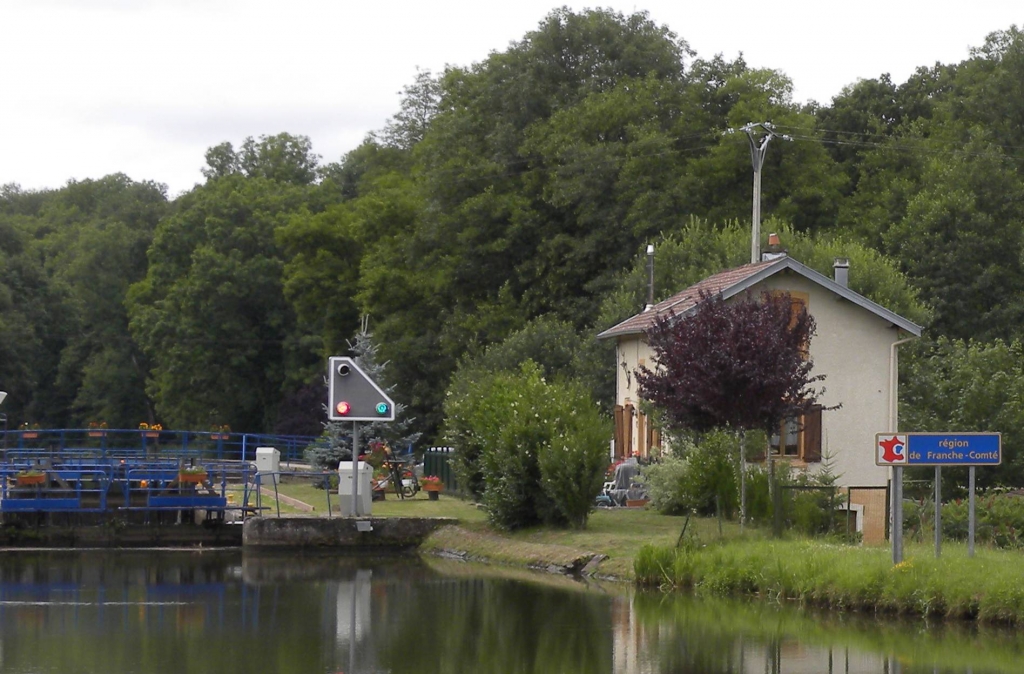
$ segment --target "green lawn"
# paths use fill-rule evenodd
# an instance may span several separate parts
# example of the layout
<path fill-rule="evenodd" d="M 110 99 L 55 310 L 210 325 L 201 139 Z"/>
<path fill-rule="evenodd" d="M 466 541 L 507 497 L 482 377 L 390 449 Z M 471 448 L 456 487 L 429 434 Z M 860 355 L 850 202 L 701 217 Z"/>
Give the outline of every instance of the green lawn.
<path fill-rule="evenodd" d="M 486 513 L 469 502 L 442 493 L 438 501 L 430 501 L 426 492 L 421 491 L 411 498 L 401 499 L 391 490 L 385 494 L 385 500 L 372 502 L 372 512 L 373 516 L 390 517 L 445 517 L 456 518 L 466 524 L 486 522 Z M 292 478 L 282 482 L 279 486 L 279 492 L 313 506 L 316 509 L 312 515 L 324 515 L 327 511 L 327 490 L 315 488 L 310 481 Z M 336 513 L 338 509 L 339 501 L 336 489 L 330 493 L 330 503 Z M 273 505 L 273 498 L 264 494 L 264 505 Z"/>
<path fill-rule="evenodd" d="M 547 558 L 556 563 L 563 563 L 583 554 L 603 554 L 609 558 L 600 564 L 600 574 L 624 578 L 633 578 L 633 558 L 645 544 L 675 546 L 685 522 L 685 517 L 666 516 L 649 509 L 625 508 L 597 509 L 592 514 L 585 530 L 573 530 L 539 527 L 510 534 L 493 529 L 487 522 L 486 513 L 468 501 L 441 493 L 440 501 L 429 501 L 426 492 L 419 492 L 414 498 L 401 500 L 392 492 L 388 492 L 384 501 L 372 502 L 372 515 L 386 517 L 448 517 L 458 519 L 464 532 L 446 536 L 435 542 L 442 547 L 454 546 L 472 556 L 514 563 L 518 560 L 540 565 Z M 326 491 L 313 487 L 308 480 L 294 480 L 280 484 L 280 492 L 314 506 L 314 516 L 326 513 Z M 716 519 L 692 518 L 687 531 L 705 541 L 736 538 L 740 534 L 738 524 L 728 521 L 723 522 L 721 535 Z M 337 510 L 338 500 L 336 492 L 331 495 L 332 506 Z M 264 505 L 273 505 L 272 500 L 264 496 Z M 759 538 L 763 535 L 755 531 L 747 533 Z M 551 548 L 545 555 L 544 546 Z"/>

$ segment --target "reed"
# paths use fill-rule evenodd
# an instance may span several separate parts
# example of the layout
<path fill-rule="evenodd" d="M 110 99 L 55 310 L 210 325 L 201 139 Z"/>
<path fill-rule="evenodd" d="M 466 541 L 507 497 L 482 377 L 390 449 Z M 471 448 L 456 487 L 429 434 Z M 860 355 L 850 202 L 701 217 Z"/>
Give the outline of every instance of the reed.
<path fill-rule="evenodd" d="M 775 601 L 792 601 L 833 609 L 970 620 L 987 623 L 1024 624 L 1024 567 L 1020 552 L 980 549 L 974 558 L 968 558 L 965 547 L 948 545 L 941 559 L 935 560 L 926 546 L 910 547 L 904 563 L 892 565 L 889 550 L 805 540 L 787 541 L 735 540 L 708 546 L 693 546 L 677 549 L 647 546 L 636 555 L 634 572 L 638 585 L 692 590 L 699 595 L 755 595 Z"/>

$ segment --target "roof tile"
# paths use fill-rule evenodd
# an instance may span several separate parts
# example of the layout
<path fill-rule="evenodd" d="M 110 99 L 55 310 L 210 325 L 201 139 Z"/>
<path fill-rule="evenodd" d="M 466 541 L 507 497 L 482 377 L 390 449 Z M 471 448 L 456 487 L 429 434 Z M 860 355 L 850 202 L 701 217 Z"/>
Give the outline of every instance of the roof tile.
<path fill-rule="evenodd" d="M 654 305 L 654 308 L 635 315 L 599 334 L 598 338 L 606 338 L 620 335 L 644 332 L 653 325 L 657 319 L 672 314 L 679 315 L 688 311 L 696 305 L 702 292 L 716 295 L 745 280 L 777 262 L 776 260 L 748 264 L 720 272 L 709 277 Z"/>

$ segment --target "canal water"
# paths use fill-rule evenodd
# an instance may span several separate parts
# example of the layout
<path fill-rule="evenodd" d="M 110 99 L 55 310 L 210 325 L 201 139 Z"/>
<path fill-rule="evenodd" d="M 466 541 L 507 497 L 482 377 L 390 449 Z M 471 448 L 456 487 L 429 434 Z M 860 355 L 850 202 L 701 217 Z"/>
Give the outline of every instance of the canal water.
<path fill-rule="evenodd" d="M 437 560 L 314 555 L 255 555 L 233 551 L 0 551 L 0 674 L 91 673 L 127 674 L 400 673 L 481 672 L 594 674 L 611 673 L 761 674 L 846 672 L 859 674 L 1024 672 L 1024 638 L 1010 631 L 951 625 L 929 627 L 917 619 L 885 620 L 808 613 L 797 609 L 743 601 L 709 601 L 678 595 L 636 593 L 622 584 L 590 585 L 564 578 L 505 571 Z"/>

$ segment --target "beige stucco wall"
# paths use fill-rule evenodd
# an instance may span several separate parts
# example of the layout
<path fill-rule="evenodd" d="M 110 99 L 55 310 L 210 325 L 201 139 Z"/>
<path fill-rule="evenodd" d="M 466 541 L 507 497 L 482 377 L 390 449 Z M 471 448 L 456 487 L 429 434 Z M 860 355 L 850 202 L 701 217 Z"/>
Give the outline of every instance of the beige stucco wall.
<path fill-rule="evenodd" d="M 814 364 L 813 374 L 825 374 L 823 404 L 827 407 L 841 404 L 841 409 L 824 411 L 822 418 L 822 454 L 832 456 L 833 469 L 839 476 L 839 484 L 846 486 L 886 485 L 889 469 L 874 465 L 874 434 L 889 430 L 891 343 L 901 338 L 899 331 L 885 320 L 795 273 L 784 270 L 751 289 L 755 295 L 764 290 L 778 290 L 808 294 L 808 311 L 816 320 L 817 332 L 811 343 L 810 354 Z M 632 374 L 639 364 L 653 365 L 652 354 L 646 343 L 636 336 L 630 336 L 619 340 L 617 352 L 617 404 L 638 403 L 636 377 Z M 820 470 L 820 464 L 810 464 L 809 470 Z M 637 441 L 634 420 L 633 447 Z"/>

